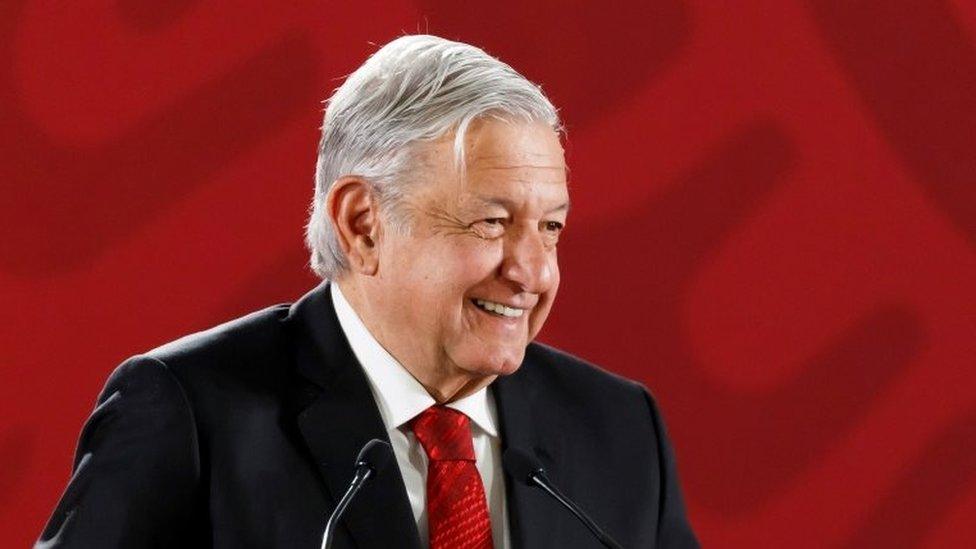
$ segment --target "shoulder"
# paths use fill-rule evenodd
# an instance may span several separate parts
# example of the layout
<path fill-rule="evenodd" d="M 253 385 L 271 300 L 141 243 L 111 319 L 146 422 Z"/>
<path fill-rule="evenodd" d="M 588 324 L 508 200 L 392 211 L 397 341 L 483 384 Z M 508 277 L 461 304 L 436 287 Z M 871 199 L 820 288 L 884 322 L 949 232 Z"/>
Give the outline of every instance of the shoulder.
<path fill-rule="evenodd" d="M 566 423 L 567 428 L 584 428 L 588 426 L 595 431 L 609 429 L 615 432 L 623 428 L 636 429 L 648 429 L 653 433 L 654 416 L 658 413 L 651 392 L 641 383 L 610 372 L 584 359 L 547 345 L 539 343 L 533 343 L 528 346 L 523 364 L 509 383 L 528 388 L 527 393 L 532 395 L 534 409 L 538 415 L 556 423 Z"/>
<path fill-rule="evenodd" d="M 531 407 L 534 422 L 544 426 L 543 457 L 551 455 L 547 469 L 553 478 L 564 482 L 579 494 L 587 494 L 592 508 L 630 509 L 635 513 L 630 523 L 645 526 L 643 546 L 656 538 L 659 545 L 690 547 L 698 546 L 687 520 L 677 474 L 674 454 L 660 410 L 650 391 L 640 383 L 609 372 L 583 359 L 543 344 L 530 344 L 522 368 L 513 375 L 522 375 L 522 385 L 531 387 L 535 395 Z M 599 474 L 580 474 L 587 471 L 600 471 Z M 617 531 L 627 531 L 621 524 Z"/>
<path fill-rule="evenodd" d="M 280 345 L 285 334 L 289 305 L 281 304 L 257 311 L 221 324 L 206 330 L 190 334 L 144 353 L 145 356 L 164 363 L 171 368 L 181 368 L 190 363 L 220 359 L 247 358 Z"/>
<path fill-rule="evenodd" d="M 525 360 L 519 373 L 540 386 L 548 388 L 552 392 L 558 392 L 570 395 L 604 396 L 608 397 L 621 396 L 635 397 L 646 392 L 646 388 L 637 382 L 610 372 L 595 364 L 567 352 L 542 343 L 534 342 L 527 347 Z"/>
<path fill-rule="evenodd" d="M 279 305 L 257 311 L 206 330 L 191 334 L 142 353 L 126 361 L 114 371 L 108 380 L 129 383 L 136 379 L 149 380 L 167 378 L 167 382 L 179 387 L 192 407 L 204 406 L 218 395 L 234 396 L 264 394 L 268 391 L 274 391 L 288 371 L 292 349 L 287 305 Z"/>
<path fill-rule="evenodd" d="M 103 393 L 104 399 L 120 388 L 124 397 L 128 386 L 142 387 L 140 406 L 156 410 L 161 421 L 186 416 L 201 437 L 230 424 L 233 417 L 274 415 L 294 380 L 294 321 L 289 315 L 289 305 L 276 305 L 183 337 L 137 355 L 122 363 L 111 375 Z"/>

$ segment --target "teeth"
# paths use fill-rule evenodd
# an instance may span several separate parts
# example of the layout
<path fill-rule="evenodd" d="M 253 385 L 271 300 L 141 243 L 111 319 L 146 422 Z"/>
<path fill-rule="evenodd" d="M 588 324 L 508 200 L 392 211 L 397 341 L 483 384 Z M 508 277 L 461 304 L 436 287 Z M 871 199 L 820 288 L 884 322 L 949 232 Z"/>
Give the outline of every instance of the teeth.
<path fill-rule="evenodd" d="M 477 305 L 484 309 L 497 314 L 513 318 L 520 317 L 525 312 L 523 309 L 511 308 L 498 303 L 478 299 L 476 301 Z"/>

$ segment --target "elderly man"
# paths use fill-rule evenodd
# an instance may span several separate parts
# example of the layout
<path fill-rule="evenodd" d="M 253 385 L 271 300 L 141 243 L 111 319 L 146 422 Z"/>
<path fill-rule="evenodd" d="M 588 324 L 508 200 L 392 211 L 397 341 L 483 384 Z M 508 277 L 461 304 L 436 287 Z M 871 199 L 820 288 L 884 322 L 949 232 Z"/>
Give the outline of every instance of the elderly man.
<path fill-rule="evenodd" d="M 569 201 L 558 115 L 540 89 L 506 65 L 474 47 L 429 36 L 405 36 L 387 44 L 346 80 L 328 102 L 319 152 L 313 210 L 306 235 L 313 269 L 327 281 L 292 305 L 272 307 L 129 359 L 112 374 L 80 438 L 73 477 L 41 538 L 38 547 L 318 547 L 327 518 L 348 487 L 359 448 L 372 438 L 390 442 L 395 463 L 367 482 L 337 526 L 334 547 L 598 547 L 583 524 L 541 490 L 525 483 L 502 465 L 502 453 L 515 448 L 546 469 L 550 479 L 623 547 L 697 547 L 686 518 L 672 452 L 655 400 L 642 386 L 533 341 L 548 315 L 559 284 L 556 246 L 567 220 Z"/>

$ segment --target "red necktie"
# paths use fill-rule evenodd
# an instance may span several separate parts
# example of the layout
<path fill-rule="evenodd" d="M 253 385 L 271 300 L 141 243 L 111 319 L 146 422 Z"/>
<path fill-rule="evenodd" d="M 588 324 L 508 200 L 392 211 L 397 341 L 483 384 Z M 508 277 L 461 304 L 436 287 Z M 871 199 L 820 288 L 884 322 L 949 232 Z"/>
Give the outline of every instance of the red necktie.
<path fill-rule="evenodd" d="M 426 489 L 430 549 L 492 549 L 492 541 L 490 517 L 482 481 L 476 466 L 468 416 L 447 407 L 436 405 L 425 410 L 413 420 L 412 429 L 425 450 L 429 459 Z"/>

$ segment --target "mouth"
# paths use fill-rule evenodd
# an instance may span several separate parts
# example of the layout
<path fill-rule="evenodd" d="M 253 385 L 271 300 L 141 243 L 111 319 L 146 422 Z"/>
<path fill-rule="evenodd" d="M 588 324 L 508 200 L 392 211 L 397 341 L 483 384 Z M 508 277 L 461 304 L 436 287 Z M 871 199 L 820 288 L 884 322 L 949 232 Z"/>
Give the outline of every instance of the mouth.
<path fill-rule="evenodd" d="M 526 309 L 516 308 L 510 307 L 503 304 L 481 299 L 470 299 L 471 303 L 477 308 L 486 313 L 501 318 L 507 318 L 512 319 L 521 317 L 526 311 Z"/>

